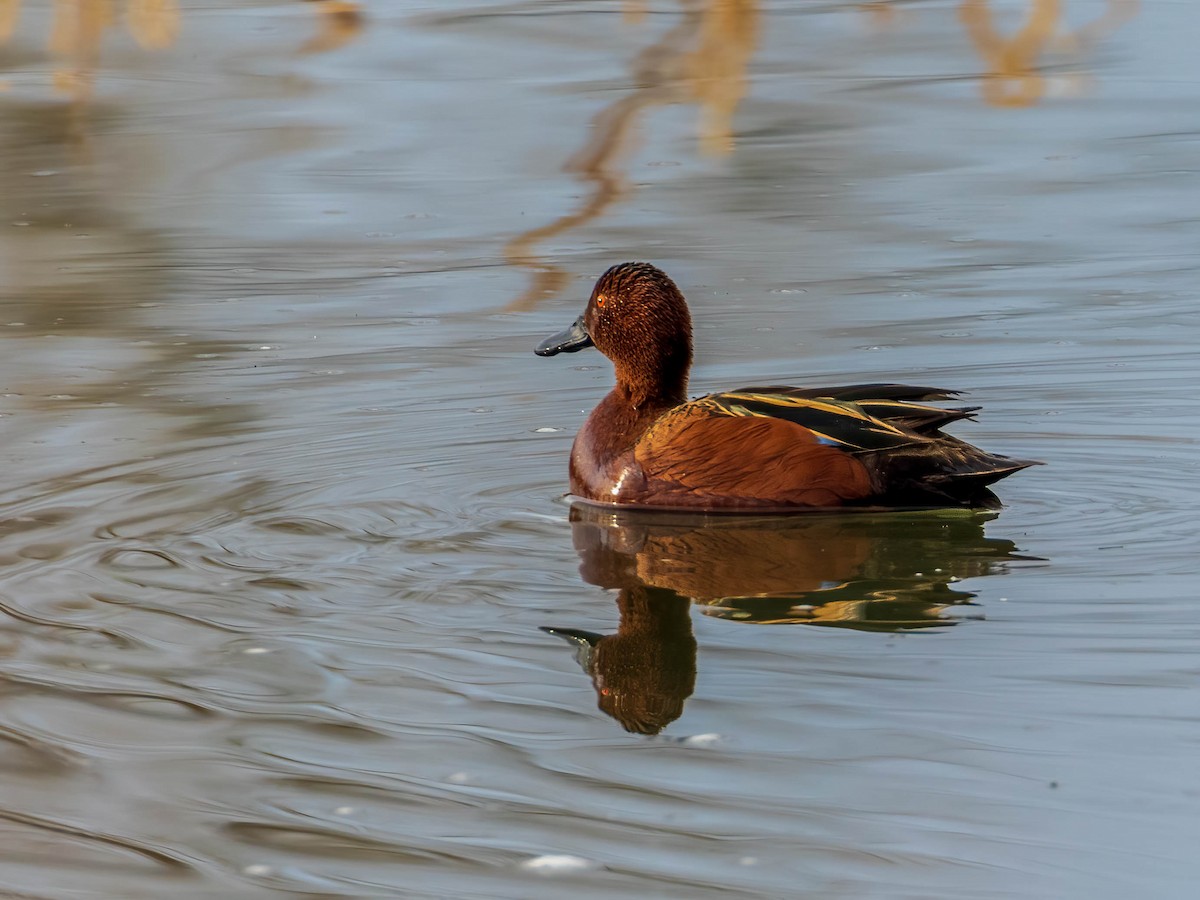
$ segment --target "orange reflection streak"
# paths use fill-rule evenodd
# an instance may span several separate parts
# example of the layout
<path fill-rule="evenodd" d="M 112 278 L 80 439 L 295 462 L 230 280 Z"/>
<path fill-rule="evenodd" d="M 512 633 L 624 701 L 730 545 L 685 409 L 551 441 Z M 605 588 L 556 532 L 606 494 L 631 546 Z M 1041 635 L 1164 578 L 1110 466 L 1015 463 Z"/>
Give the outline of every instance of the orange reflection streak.
<path fill-rule="evenodd" d="M 15 30 L 20 14 L 20 0 L 0 0 L 0 44 L 8 39 Z"/>
<path fill-rule="evenodd" d="M 1006 41 L 993 26 L 988 0 L 964 0 L 959 11 L 961 20 L 973 44 L 989 69 L 981 83 L 982 98 L 991 105 L 1018 107 L 1030 106 L 1038 102 L 1045 93 L 1045 77 L 1035 69 L 1043 50 L 1055 32 L 1061 12 L 1061 0 L 1034 0 L 1025 23 Z"/>
<path fill-rule="evenodd" d="M 1131 20 L 1140 9 L 1139 0 L 1110 0 L 1100 18 L 1074 32 L 1056 37 L 1064 5 L 1062 0 L 1033 0 L 1024 24 L 1007 40 L 995 29 L 988 0 L 963 0 L 959 8 L 959 16 L 970 39 L 988 69 L 981 83 L 981 91 L 984 101 L 994 106 L 1023 107 L 1035 104 L 1045 95 L 1047 77 L 1037 70 L 1042 53 L 1052 44 L 1078 57 L 1092 48 L 1101 37 Z"/>
<path fill-rule="evenodd" d="M 164 49 L 172 45 L 178 37 L 180 14 L 176 0 L 128 0 L 126 11 L 127 27 L 137 43 L 145 49 L 152 50 Z"/>
<path fill-rule="evenodd" d="M 640 113 L 647 108 L 679 102 L 696 102 L 701 110 L 699 129 L 702 153 L 721 156 L 733 150 L 731 118 L 746 90 L 745 70 L 757 44 L 757 0 L 710 0 L 702 10 L 685 0 L 683 21 L 637 57 L 631 69 L 635 91 L 601 111 L 592 121 L 593 136 L 563 167 L 591 186 L 591 191 L 577 209 L 549 223 L 516 235 L 503 249 L 509 264 L 534 270 L 531 286 L 505 307 L 505 311 L 524 311 L 533 308 L 541 299 L 562 290 L 570 276 L 564 269 L 539 259 L 533 249 L 542 242 L 598 218 L 629 189 L 623 174 L 615 170 L 618 162 L 632 142 Z M 641 0 L 626 0 L 623 11 L 626 21 L 640 21 L 646 10 Z"/>
<path fill-rule="evenodd" d="M 728 155 L 733 150 L 732 117 L 747 88 L 746 69 L 755 50 L 758 27 L 757 0 L 714 0 L 701 23 L 700 45 L 684 61 L 686 82 L 701 108 L 699 127 L 702 152 L 711 155 Z"/>
<path fill-rule="evenodd" d="M 320 0 L 317 4 L 319 31 L 300 48 L 300 52 L 306 54 L 317 54 L 333 51 L 355 40 L 362 32 L 364 25 L 364 17 L 358 4 L 347 0 Z"/>
<path fill-rule="evenodd" d="M 115 15 L 112 3 L 105 0 L 57 0 L 48 49 L 54 55 L 65 59 L 64 63 L 55 68 L 53 78 L 55 88 L 70 95 L 75 102 L 84 102 L 91 96 L 94 79 L 94 72 L 99 55 L 99 46 L 104 32 L 113 22 Z"/>

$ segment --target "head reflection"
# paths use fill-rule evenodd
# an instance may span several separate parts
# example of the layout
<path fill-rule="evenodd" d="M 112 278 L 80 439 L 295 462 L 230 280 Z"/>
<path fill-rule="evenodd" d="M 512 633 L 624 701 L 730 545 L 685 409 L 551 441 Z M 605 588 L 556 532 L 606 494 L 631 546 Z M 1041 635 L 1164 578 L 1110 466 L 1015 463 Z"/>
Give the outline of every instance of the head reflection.
<path fill-rule="evenodd" d="M 696 670 L 696 642 L 692 633 L 688 599 L 665 589 L 642 585 L 620 588 L 617 599 L 619 620 L 617 633 L 608 635 L 571 629 L 543 628 L 548 632 L 567 639 L 577 647 L 576 659 L 592 679 L 600 709 L 618 721 L 627 731 L 643 734 L 656 734 L 682 714 L 684 702 L 694 690 Z"/>
<path fill-rule="evenodd" d="M 957 510 L 905 513 L 790 516 L 692 515 L 635 510 L 619 511 L 578 503 L 571 510 L 572 533 L 584 581 L 617 591 L 619 619 L 616 633 L 605 635 L 558 626 L 542 629 L 574 644 L 581 667 L 591 676 L 600 708 L 632 733 L 656 734 L 680 716 L 696 681 L 696 645 L 688 609 L 693 601 L 707 614 L 731 620 L 764 624 L 807 624 L 887 632 L 955 625 L 963 617 L 946 615 L 947 609 L 970 604 L 974 594 L 957 587 L 958 580 L 1001 573 L 1007 561 L 1019 558 L 1011 541 L 984 537 L 982 525 L 996 514 Z"/>

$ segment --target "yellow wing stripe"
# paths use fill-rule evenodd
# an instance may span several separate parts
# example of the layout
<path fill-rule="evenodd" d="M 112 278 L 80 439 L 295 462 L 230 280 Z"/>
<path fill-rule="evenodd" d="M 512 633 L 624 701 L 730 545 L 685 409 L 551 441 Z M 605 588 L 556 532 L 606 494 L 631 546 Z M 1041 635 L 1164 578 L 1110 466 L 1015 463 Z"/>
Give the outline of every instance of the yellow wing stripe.
<path fill-rule="evenodd" d="M 827 401 L 809 398 L 795 398 L 772 394 L 745 394 L 729 392 L 721 396 L 733 400 L 741 399 L 784 408 L 805 408 L 814 409 L 868 423 L 877 431 L 905 437 L 905 433 L 884 421 L 868 414 L 855 404 L 848 402 Z M 742 415 L 753 416 L 770 417 L 769 414 L 752 412 L 740 406 L 736 406 Z M 900 408 L 914 408 L 911 404 L 897 403 L 893 404 Z M 928 409 L 917 405 L 917 409 Z"/>

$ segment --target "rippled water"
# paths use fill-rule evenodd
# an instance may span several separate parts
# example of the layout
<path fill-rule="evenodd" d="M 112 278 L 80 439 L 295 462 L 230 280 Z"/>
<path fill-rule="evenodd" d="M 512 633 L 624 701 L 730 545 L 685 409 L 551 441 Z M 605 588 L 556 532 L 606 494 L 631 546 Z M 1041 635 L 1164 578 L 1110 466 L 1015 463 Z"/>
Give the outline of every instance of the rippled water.
<path fill-rule="evenodd" d="M 1192 897 L 1197 870 L 1196 538 L 1198 424 L 1195 275 L 1200 107 L 1193 4 L 1166 2 L 658 2 L 140 4 L 44 3 L 0 3 L 0 409 L 6 477 L 0 486 L 0 889 L 10 896 L 449 896 Z M 967 389 L 984 414 L 954 431 L 991 449 L 1049 462 L 1000 484 L 1003 512 L 697 519 L 598 513 L 563 501 L 570 439 L 612 376 L 599 355 L 537 360 L 532 345 L 576 316 L 598 271 L 625 258 L 651 258 L 678 278 L 698 322 L 695 391 L 752 383 L 899 380 Z"/>

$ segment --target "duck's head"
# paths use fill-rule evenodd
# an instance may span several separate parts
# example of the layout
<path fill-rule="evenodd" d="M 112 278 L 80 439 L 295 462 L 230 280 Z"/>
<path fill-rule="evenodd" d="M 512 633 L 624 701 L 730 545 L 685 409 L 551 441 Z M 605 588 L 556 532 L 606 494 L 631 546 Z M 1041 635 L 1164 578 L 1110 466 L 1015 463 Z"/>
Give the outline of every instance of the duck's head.
<path fill-rule="evenodd" d="M 685 299 L 673 281 L 660 269 L 648 263 L 626 262 L 611 267 L 598 279 L 584 312 L 568 329 L 541 342 L 535 349 L 536 355 L 549 356 L 595 346 L 614 363 L 618 387 L 625 392 L 634 406 L 639 407 L 651 401 L 675 404 L 685 399 L 688 373 L 692 358 L 692 333 L 690 316 Z"/>

